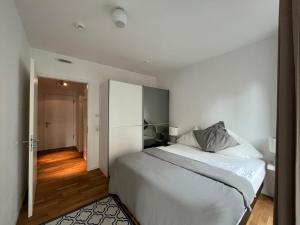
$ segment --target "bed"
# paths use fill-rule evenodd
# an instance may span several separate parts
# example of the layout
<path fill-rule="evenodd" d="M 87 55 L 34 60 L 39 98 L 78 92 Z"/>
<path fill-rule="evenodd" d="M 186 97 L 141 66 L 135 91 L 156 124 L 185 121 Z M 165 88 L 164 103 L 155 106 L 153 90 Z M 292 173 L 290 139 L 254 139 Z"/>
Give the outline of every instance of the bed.
<path fill-rule="evenodd" d="M 115 194 L 119 197 L 122 202 L 140 223 L 142 225 L 235 225 L 244 223 L 250 212 L 257 195 L 260 191 L 265 175 L 265 163 L 261 159 L 253 158 L 244 158 L 223 154 L 217 154 L 205 152 L 193 147 L 179 144 L 176 144 L 164 147 L 150 148 L 140 152 L 126 155 L 119 158 L 113 164 L 110 176 L 110 183 L 109 187 L 110 193 Z"/>

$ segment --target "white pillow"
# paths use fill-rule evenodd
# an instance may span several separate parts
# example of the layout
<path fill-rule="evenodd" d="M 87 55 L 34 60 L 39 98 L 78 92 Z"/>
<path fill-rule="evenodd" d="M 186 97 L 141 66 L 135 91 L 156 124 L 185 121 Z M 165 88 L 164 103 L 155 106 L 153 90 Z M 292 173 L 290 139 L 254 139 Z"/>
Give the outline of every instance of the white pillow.
<path fill-rule="evenodd" d="M 179 144 L 185 145 L 198 148 L 201 149 L 195 137 L 194 138 L 193 130 L 190 131 L 182 135 L 178 138 L 176 142 Z"/>
<path fill-rule="evenodd" d="M 228 129 L 226 129 L 231 136 L 240 144 L 238 145 L 233 147 L 227 148 L 223 150 L 217 152 L 217 154 L 227 155 L 232 156 L 249 159 L 250 158 L 263 158 L 263 155 L 256 149 L 247 141 L 230 130 Z"/>

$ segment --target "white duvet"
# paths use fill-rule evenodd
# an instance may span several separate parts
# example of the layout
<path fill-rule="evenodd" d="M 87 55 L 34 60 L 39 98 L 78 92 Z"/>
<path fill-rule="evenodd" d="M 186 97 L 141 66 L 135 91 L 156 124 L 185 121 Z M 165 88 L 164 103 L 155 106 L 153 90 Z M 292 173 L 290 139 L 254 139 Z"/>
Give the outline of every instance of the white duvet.
<path fill-rule="evenodd" d="M 255 192 L 257 192 L 264 179 L 265 175 L 265 164 L 263 160 L 254 158 L 252 159 L 248 159 L 231 156 L 214 153 L 210 153 L 202 151 L 196 148 L 184 145 L 179 144 L 176 144 L 165 147 L 157 147 L 160 149 L 172 153 L 179 155 L 195 160 L 226 170 L 230 171 L 234 173 L 247 179 L 251 183 L 253 188 Z"/>

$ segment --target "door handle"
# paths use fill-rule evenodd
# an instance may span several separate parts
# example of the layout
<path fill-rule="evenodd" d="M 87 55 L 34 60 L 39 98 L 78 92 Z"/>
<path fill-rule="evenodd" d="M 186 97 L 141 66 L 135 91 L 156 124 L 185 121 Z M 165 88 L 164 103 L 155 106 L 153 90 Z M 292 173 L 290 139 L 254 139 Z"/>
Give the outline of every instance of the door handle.
<path fill-rule="evenodd" d="M 46 128 L 51 124 L 51 123 L 47 121 L 45 122 Z"/>
<path fill-rule="evenodd" d="M 21 142 L 23 143 L 36 143 L 41 141 L 38 139 L 30 139 L 32 140 L 27 140 Z"/>

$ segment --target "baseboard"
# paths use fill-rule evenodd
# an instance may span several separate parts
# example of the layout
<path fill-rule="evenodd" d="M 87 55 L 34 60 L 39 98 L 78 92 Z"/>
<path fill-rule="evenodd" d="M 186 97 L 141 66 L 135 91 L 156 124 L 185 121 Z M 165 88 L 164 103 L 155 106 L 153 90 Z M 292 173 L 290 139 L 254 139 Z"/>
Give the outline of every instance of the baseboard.
<path fill-rule="evenodd" d="M 64 147 L 60 148 L 50 149 L 40 150 L 36 152 L 39 154 L 45 154 L 51 152 L 57 152 L 65 150 L 72 149 L 76 151 L 77 151 L 77 150 L 76 146 L 71 146 L 67 147 Z"/>
<path fill-rule="evenodd" d="M 78 152 L 84 152 L 80 150 L 78 146 L 74 146 Z"/>
<path fill-rule="evenodd" d="M 86 170 L 89 171 L 96 170 L 97 169 L 101 169 L 98 167 L 90 167 L 88 168 L 87 166 Z"/>

